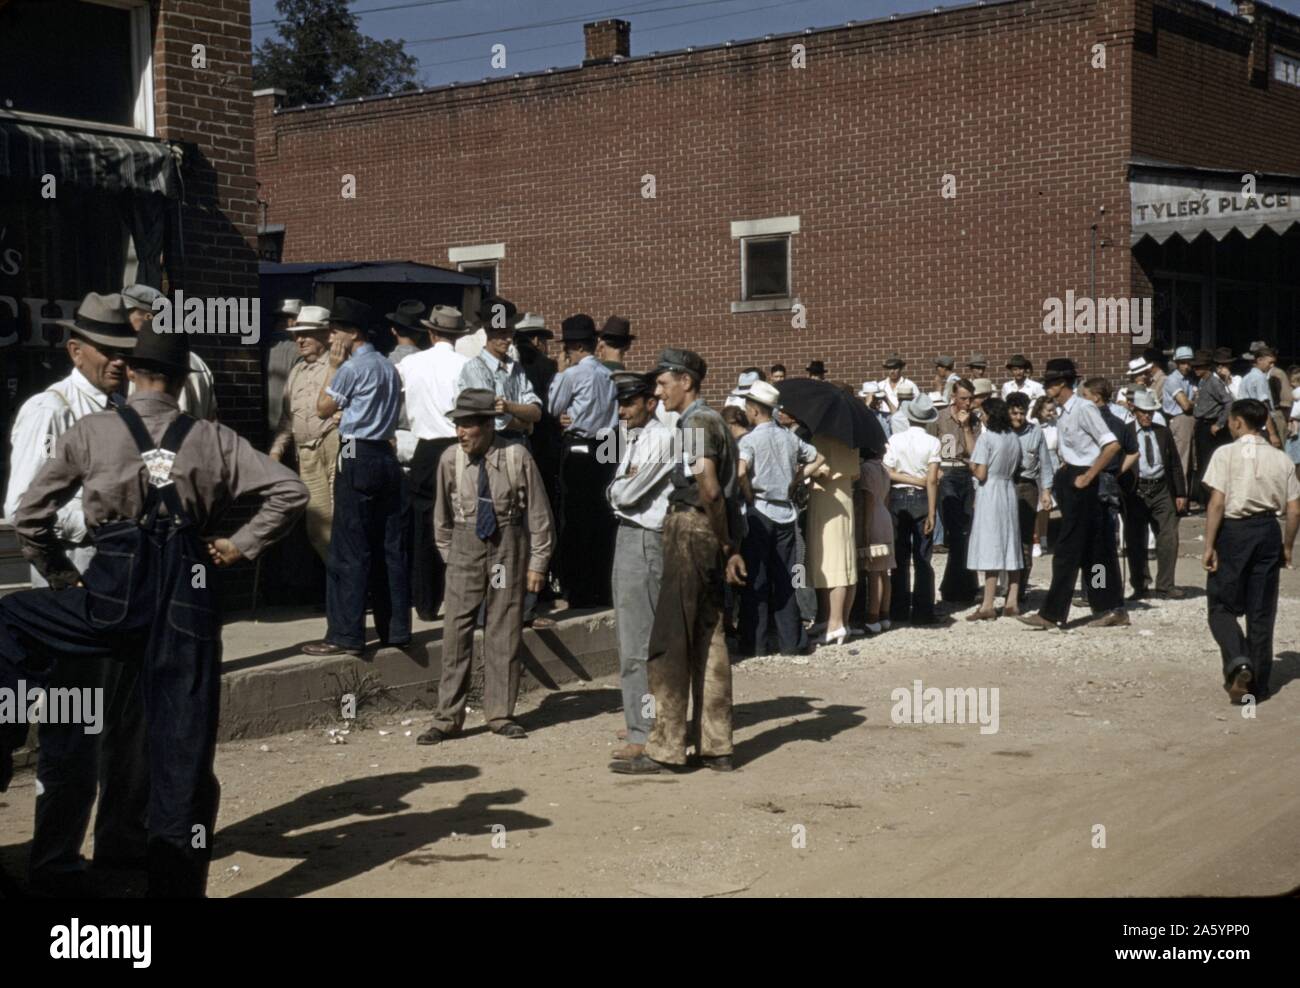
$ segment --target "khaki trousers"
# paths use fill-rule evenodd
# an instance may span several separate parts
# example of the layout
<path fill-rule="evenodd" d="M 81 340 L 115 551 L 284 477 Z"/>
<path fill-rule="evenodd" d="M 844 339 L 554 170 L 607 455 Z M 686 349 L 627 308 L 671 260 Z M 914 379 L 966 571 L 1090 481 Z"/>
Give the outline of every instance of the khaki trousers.
<path fill-rule="evenodd" d="M 442 662 L 434 727 L 451 735 L 462 729 L 471 676 L 474 633 L 479 606 L 487 600 L 483 644 L 484 714 L 490 728 L 496 729 L 513 719 L 521 668 L 518 656 L 522 638 L 522 609 L 526 577 L 528 541 L 523 525 L 503 523 L 488 541 L 478 539 L 473 521 L 455 523 L 448 555 L 444 604 Z"/>
<path fill-rule="evenodd" d="M 732 754 L 732 673 L 722 625 L 724 563 L 720 545 L 706 516 L 697 510 L 670 512 L 663 533 L 663 578 L 650 638 L 649 661 L 649 688 L 655 700 L 655 720 L 645 753 L 657 762 L 685 765 L 687 744 L 693 744 L 699 756 L 719 756 Z M 687 712 L 693 694 L 694 700 L 691 718 Z"/>
<path fill-rule="evenodd" d="M 1192 458 L 1193 439 L 1195 428 L 1195 418 L 1190 414 L 1183 413 L 1169 418 L 1169 426 L 1179 458 L 1186 488 L 1186 484 L 1191 470 Z"/>
<path fill-rule="evenodd" d="M 327 560 L 333 513 L 333 489 L 340 444 L 338 430 L 330 431 L 318 445 L 309 449 L 297 447 L 300 477 L 309 491 L 309 500 L 306 510 L 305 524 L 309 542 L 323 561 Z"/>

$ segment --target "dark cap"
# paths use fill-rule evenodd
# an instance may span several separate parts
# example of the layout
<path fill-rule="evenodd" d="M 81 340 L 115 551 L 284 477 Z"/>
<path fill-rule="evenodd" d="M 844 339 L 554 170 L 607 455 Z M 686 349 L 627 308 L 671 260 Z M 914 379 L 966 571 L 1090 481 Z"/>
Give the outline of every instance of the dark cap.
<path fill-rule="evenodd" d="M 423 335 L 427 334 L 427 329 L 420 323 L 426 312 L 426 305 L 418 300 L 404 300 L 397 306 L 396 311 L 387 313 L 386 318 L 389 322 L 407 331 Z"/>
<path fill-rule="evenodd" d="M 705 376 L 707 371 L 707 364 L 698 354 L 690 350 L 675 348 L 666 348 L 661 351 L 655 373 L 659 374 L 665 371 L 671 371 L 690 374 L 697 382 L 702 380 Z"/>
<path fill-rule="evenodd" d="M 330 310 L 330 322 L 350 325 L 362 330 L 368 330 L 373 321 L 374 315 L 371 307 L 357 300 L 343 296 L 337 296 Z"/>
<path fill-rule="evenodd" d="M 507 299 L 493 295 L 483 298 L 478 311 L 478 316 L 481 327 L 485 329 L 498 330 L 507 330 L 513 328 L 517 315 L 517 307 Z"/>
<path fill-rule="evenodd" d="M 620 346 L 625 346 L 636 338 L 630 331 L 630 322 L 626 318 L 612 314 L 606 320 L 599 334 L 601 338 Z"/>
<path fill-rule="evenodd" d="M 596 330 L 594 320 L 588 314 L 579 313 L 563 319 L 561 338 L 562 342 L 593 342 L 596 337 Z"/>
<path fill-rule="evenodd" d="M 1013 354 L 1007 361 L 1005 365 L 1007 369 L 1021 368 L 1028 369 L 1032 369 L 1032 363 L 1022 354 Z"/>
<path fill-rule="evenodd" d="M 68 329 L 75 335 L 98 345 L 125 350 L 137 346 L 137 337 L 131 326 L 123 298 L 118 294 L 102 295 L 92 292 L 86 295 L 77 309 L 73 320 L 55 320 L 56 324 Z"/>
<path fill-rule="evenodd" d="M 181 332 L 159 332 L 152 322 L 144 325 L 138 335 L 138 341 L 127 359 L 130 366 L 158 370 L 174 374 L 188 373 L 190 369 L 190 348 L 188 336 Z"/>
<path fill-rule="evenodd" d="M 1059 381 L 1077 379 L 1077 373 L 1074 362 L 1069 358 L 1053 358 L 1047 362 L 1043 377 L 1043 384 L 1055 383 Z"/>
<path fill-rule="evenodd" d="M 617 391 L 617 401 L 624 402 L 639 397 L 653 397 L 655 390 L 657 376 L 655 372 L 639 373 L 628 371 L 614 371 L 611 376 Z"/>
<path fill-rule="evenodd" d="M 944 368 L 950 371 L 954 369 L 955 363 L 955 358 L 951 356 L 944 356 L 942 355 L 935 358 L 934 363 L 936 367 Z"/>
<path fill-rule="evenodd" d="M 900 369 L 905 367 L 906 362 L 895 353 L 889 355 L 883 362 L 884 369 Z"/>
<path fill-rule="evenodd" d="M 455 420 L 467 418 L 481 417 L 495 420 L 496 413 L 495 408 L 496 395 L 493 391 L 486 389 L 469 388 L 460 392 L 452 409 L 446 413 L 448 418 Z"/>

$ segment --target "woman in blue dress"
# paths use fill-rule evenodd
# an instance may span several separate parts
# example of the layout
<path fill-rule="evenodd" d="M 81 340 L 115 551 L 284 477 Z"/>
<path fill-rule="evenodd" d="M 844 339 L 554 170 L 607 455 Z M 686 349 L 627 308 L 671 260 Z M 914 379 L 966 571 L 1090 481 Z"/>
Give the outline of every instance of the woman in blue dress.
<path fill-rule="evenodd" d="M 1007 616 L 1019 615 L 1018 600 L 1022 560 L 1017 501 L 1014 479 L 1020 465 L 1021 449 L 1019 439 L 1012 429 L 1006 402 L 998 398 L 988 398 L 982 408 L 984 426 L 970 459 L 974 476 L 978 484 L 967 556 L 967 568 L 984 571 L 984 593 L 982 605 L 966 619 L 970 621 L 997 619 L 994 601 L 1000 574 L 1005 573 L 1008 587 L 1004 611 Z"/>

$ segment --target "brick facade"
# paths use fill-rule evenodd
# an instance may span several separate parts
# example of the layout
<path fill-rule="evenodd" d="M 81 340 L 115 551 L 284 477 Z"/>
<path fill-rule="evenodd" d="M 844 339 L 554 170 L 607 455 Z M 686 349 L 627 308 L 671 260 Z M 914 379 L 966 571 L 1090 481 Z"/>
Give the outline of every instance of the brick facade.
<path fill-rule="evenodd" d="M 813 358 L 825 359 L 835 380 L 878 378 L 883 356 L 896 349 L 926 383 L 933 353 L 983 350 L 997 368 L 1009 353 L 1022 350 L 1038 364 L 1064 350 L 1094 371 L 1116 372 L 1130 353 L 1122 337 L 1048 337 L 1041 329 L 1044 298 L 1090 292 L 1090 225 L 1098 223 L 1097 295 L 1134 295 L 1142 276 L 1130 259 L 1127 161 L 1137 152 L 1197 164 L 1300 169 L 1300 94 L 1250 87 L 1249 48 L 1222 39 L 1254 36 L 1256 26 L 1190 0 L 1014 0 L 699 50 L 642 57 L 338 106 L 273 110 L 268 96 L 258 106 L 257 166 L 270 222 L 285 225 L 285 261 L 399 257 L 446 265 L 449 247 L 502 242 L 501 293 L 554 324 L 574 311 L 628 315 L 639 338 L 629 362 L 645 367 L 662 344 L 687 344 L 711 361 L 708 395 L 716 399 L 743 366 L 783 361 L 795 372 Z M 798 215 L 801 229 L 793 237 L 793 291 L 807 308 L 807 328 L 792 328 L 790 311 L 731 313 L 740 295 L 739 246 L 729 233 L 733 221 Z M 1156 7 L 1205 25 L 1191 37 L 1152 22 Z M 356 199 L 340 196 L 344 174 L 356 176 Z M 1161 133 L 1171 113 L 1184 122 L 1178 137 Z M 792 68 L 793 45 L 806 46 L 806 68 Z M 956 178 L 956 198 L 940 196 L 944 174 Z M 1097 43 L 1106 44 L 1106 68 L 1091 66 Z M 655 178 L 656 198 L 641 196 L 645 175 Z"/>

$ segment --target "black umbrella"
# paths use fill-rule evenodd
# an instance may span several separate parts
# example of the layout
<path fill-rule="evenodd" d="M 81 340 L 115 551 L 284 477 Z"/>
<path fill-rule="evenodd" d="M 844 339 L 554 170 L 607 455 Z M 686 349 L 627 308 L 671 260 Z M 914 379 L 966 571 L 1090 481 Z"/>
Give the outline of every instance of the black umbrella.
<path fill-rule="evenodd" d="M 828 435 L 844 443 L 852 448 L 883 452 L 887 439 L 877 418 L 860 400 L 833 384 L 813 379 L 798 378 L 784 380 L 778 384 L 781 407 L 816 435 Z"/>

